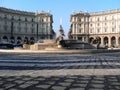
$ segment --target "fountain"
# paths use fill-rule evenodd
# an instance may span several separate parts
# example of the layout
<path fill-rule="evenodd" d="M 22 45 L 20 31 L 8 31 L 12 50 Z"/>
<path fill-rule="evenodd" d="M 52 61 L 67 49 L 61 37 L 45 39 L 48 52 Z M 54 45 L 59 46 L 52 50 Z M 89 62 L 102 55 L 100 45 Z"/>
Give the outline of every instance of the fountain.
<path fill-rule="evenodd" d="M 59 33 L 60 35 L 55 39 L 57 40 L 44 40 L 41 42 L 35 43 L 35 44 L 30 46 L 30 49 L 33 50 L 74 50 L 74 49 L 76 50 L 81 49 L 79 50 L 84 49 L 94 49 L 96 48 L 87 43 L 77 40 L 73 40 L 69 39 L 65 40 L 64 37 L 65 36 L 64 31 L 61 24 L 60 25 Z"/>

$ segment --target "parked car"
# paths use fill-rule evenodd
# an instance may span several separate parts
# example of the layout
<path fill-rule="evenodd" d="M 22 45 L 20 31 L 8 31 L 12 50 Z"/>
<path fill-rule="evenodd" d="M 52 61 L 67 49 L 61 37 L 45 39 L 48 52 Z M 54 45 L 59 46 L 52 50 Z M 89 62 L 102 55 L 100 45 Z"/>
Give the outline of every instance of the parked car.
<path fill-rule="evenodd" d="M 0 43 L 0 49 L 13 49 L 14 47 L 14 45 L 10 43 Z"/>

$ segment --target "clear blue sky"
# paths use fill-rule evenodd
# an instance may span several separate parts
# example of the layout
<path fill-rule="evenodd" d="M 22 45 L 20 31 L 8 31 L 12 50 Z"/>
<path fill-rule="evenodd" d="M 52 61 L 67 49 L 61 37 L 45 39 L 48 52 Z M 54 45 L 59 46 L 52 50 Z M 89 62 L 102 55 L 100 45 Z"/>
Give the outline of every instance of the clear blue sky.
<path fill-rule="evenodd" d="M 39 11 L 43 10 L 47 12 L 47 11 L 51 11 L 51 13 L 53 16 L 54 23 L 53 24 L 53 29 L 58 33 L 60 22 L 60 18 L 62 18 L 62 22 L 63 28 L 65 32 L 66 35 L 70 27 L 70 16 L 74 10 L 74 12 L 85 11 L 92 12 L 101 11 L 115 9 L 120 9 L 120 0 L 0 0 L 0 6 L 9 8 L 14 9 L 26 11 L 30 11 L 34 12 L 38 10 Z"/>

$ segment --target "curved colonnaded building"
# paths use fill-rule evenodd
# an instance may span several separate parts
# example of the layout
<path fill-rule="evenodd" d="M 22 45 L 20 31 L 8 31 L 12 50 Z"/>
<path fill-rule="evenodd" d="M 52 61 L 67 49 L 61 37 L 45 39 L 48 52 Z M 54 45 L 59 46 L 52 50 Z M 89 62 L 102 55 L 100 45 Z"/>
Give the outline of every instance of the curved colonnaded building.
<path fill-rule="evenodd" d="M 0 7 L 0 42 L 7 42 L 15 44 L 27 43 L 31 43 L 31 44 L 39 40 L 44 39 L 54 39 L 56 35 L 53 29 L 52 22 L 53 24 L 53 19 L 52 15 L 48 12 L 45 12 L 43 11 L 35 13 L 36 12 L 31 12 L 16 10 Z"/>
<path fill-rule="evenodd" d="M 73 13 L 71 16 L 71 27 L 69 33 L 70 38 L 77 40 L 79 40 L 93 44 L 94 44 L 94 43 L 99 41 L 100 42 L 100 46 L 103 47 L 120 47 L 120 9 L 115 9 L 117 10 L 113 10 L 98 12 L 90 13 L 81 11 L 77 13 Z"/>

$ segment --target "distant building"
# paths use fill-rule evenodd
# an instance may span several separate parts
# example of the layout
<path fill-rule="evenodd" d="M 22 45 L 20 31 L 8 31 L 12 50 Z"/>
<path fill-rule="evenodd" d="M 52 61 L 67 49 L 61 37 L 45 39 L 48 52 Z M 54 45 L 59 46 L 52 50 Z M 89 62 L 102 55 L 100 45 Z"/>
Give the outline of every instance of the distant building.
<path fill-rule="evenodd" d="M 0 42 L 8 42 L 16 44 L 23 43 L 33 43 L 37 41 L 37 40 L 44 39 L 54 39 L 56 34 L 55 33 L 53 29 L 52 22 L 53 24 L 53 19 L 52 15 L 48 12 L 45 12 L 43 11 L 35 13 L 36 12 L 31 12 L 15 10 L 6 8 L 0 7 Z"/>
<path fill-rule="evenodd" d="M 73 13 L 71 16 L 71 27 L 69 33 L 69 35 L 72 39 L 79 40 L 93 44 L 98 41 L 100 42 L 100 46 L 103 47 L 107 46 L 108 47 L 120 47 L 120 9 L 115 9 L 117 10 L 113 10 L 100 12 L 89 13 L 83 12 L 82 11 L 78 13 Z"/>

